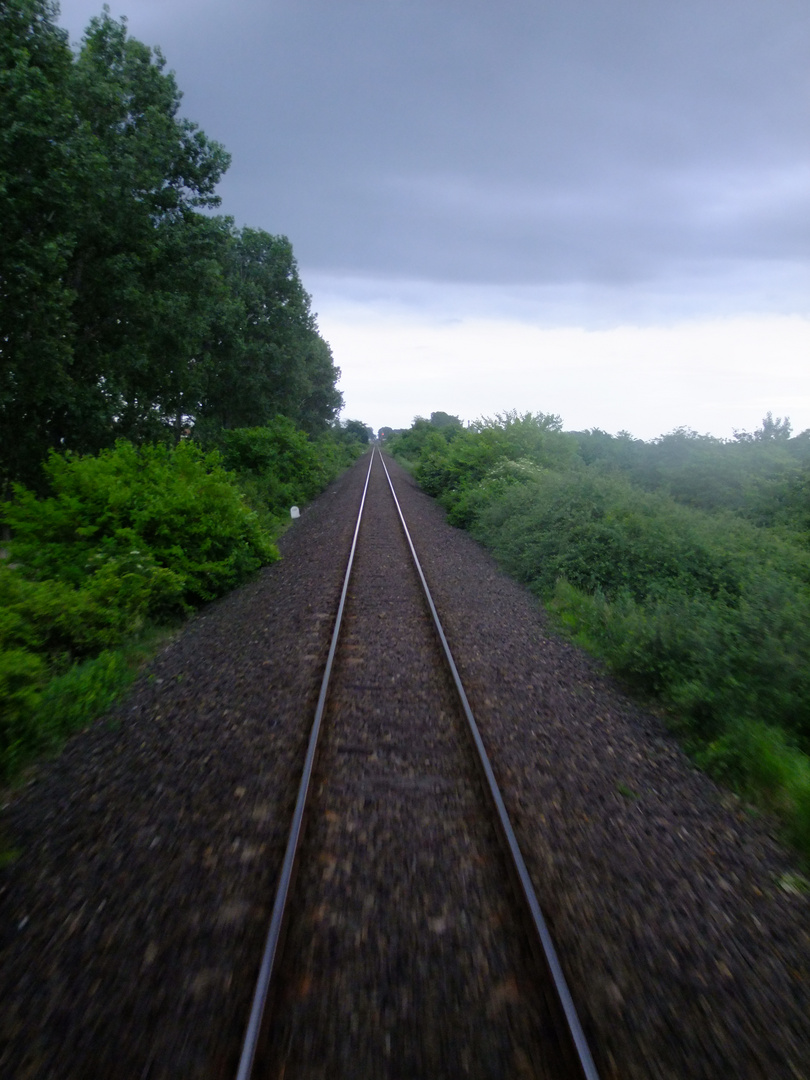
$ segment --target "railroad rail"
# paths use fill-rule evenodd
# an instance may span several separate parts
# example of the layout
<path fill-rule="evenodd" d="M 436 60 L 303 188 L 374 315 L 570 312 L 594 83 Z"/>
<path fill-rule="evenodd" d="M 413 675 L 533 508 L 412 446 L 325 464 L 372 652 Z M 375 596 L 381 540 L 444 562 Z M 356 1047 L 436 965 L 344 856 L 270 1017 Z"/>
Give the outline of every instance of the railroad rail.
<path fill-rule="evenodd" d="M 280 967 L 293 887 L 301 856 L 304 832 L 327 709 L 333 690 L 333 675 L 342 640 L 341 633 L 353 583 L 352 572 L 356 559 L 372 477 L 378 460 L 385 477 L 375 481 L 378 490 L 387 485 L 405 543 L 418 583 L 432 620 L 432 641 L 438 640 L 446 669 L 474 750 L 482 787 L 487 796 L 514 894 L 521 905 L 520 928 L 521 945 L 527 944 L 534 961 L 532 971 L 541 1005 L 533 1006 L 540 1050 L 518 1050 L 519 1075 L 540 1075 L 558 1080 L 598 1080 L 598 1074 L 491 765 L 384 458 L 374 447 L 370 456 L 333 629 L 270 922 L 237 1073 L 237 1080 L 252 1080 L 262 1072 L 257 1064 L 268 1041 L 268 1004 Z M 480 961 L 488 969 L 503 968 L 497 990 L 489 993 L 486 1014 L 490 1020 L 510 1011 L 503 1006 L 521 1003 L 524 992 L 522 979 L 509 975 L 511 961 Z M 410 792 L 426 792 L 425 797 L 453 802 L 452 782 L 438 775 L 406 775 L 400 778 Z M 376 1075 L 407 1075 L 405 1063 L 393 1060 L 389 1071 L 381 1061 Z M 372 745 L 357 747 L 342 744 L 343 752 L 357 750 L 375 760 L 377 752 Z M 443 915 L 429 921 L 436 933 L 442 934 L 451 919 Z M 352 662 L 362 666 L 362 659 L 348 653 L 361 647 L 349 641 L 345 666 L 350 671 Z M 359 780 L 363 793 L 380 778 L 361 774 Z M 428 727 L 430 738 L 449 741 L 439 726 Z M 435 752 L 438 760 L 445 751 L 444 742 L 441 749 L 418 750 L 424 756 Z M 431 716 L 444 716 L 448 709 L 430 705 Z M 306 996 L 311 979 L 305 978 L 297 996 Z M 498 910 L 487 917 L 495 925 L 501 920 Z M 390 1036 L 385 1035 L 385 1055 L 391 1055 Z M 383 745 L 388 751 L 397 752 L 390 740 Z M 374 908 L 374 895 L 367 895 L 365 902 Z M 384 573 L 392 573 L 386 553 Z M 471 815 L 468 808 L 462 817 L 465 823 Z M 343 695 L 353 693 L 350 681 Z M 391 1002 L 381 1005 L 391 1013 Z M 472 891 L 465 877 L 467 896 Z M 417 798 L 409 793 L 404 802 Z M 364 794 L 364 806 L 372 801 Z M 365 931 L 354 931 L 360 939 Z"/>

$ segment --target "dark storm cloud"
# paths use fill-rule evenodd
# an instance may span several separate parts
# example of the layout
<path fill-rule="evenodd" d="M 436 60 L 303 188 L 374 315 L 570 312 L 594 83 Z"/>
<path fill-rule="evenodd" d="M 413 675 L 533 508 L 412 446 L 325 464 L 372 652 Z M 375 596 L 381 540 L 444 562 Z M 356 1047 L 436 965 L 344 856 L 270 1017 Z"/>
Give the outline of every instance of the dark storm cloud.
<path fill-rule="evenodd" d="M 648 283 L 738 271 L 750 278 L 761 265 L 764 284 L 773 267 L 806 283 L 810 247 L 810 7 L 805 0 L 704 0 L 520 2 L 433 0 L 346 2 L 239 0 L 229 5 L 177 0 L 160 7 L 146 0 L 130 0 L 126 8 L 133 35 L 162 47 L 186 94 L 183 110 L 232 151 L 234 163 L 221 188 L 225 210 L 242 222 L 289 234 L 303 266 L 316 273 L 508 285 Z M 64 17 L 74 36 L 89 10 L 81 0 L 63 3 Z"/>

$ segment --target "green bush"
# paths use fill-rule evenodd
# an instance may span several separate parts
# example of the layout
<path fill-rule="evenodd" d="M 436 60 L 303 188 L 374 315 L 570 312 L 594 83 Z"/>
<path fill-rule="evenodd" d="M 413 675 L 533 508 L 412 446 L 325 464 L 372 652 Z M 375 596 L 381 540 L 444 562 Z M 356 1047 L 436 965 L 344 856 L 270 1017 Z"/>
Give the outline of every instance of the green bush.
<path fill-rule="evenodd" d="M 73 666 L 64 673 L 53 678 L 44 689 L 38 704 L 36 718 L 41 740 L 45 745 L 52 745 L 106 711 L 120 696 L 133 679 L 135 670 L 124 651 L 103 651 L 99 656 Z"/>
<path fill-rule="evenodd" d="M 627 589 L 638 598 L 648 595 L 651 588 L 675 584 L 684 592 L 732 593 L 738 589 L 739 567 L 732 556 L 702 533 L 686 509 L 661 496 L 640 492 L 618 477 L 601 477 L 581 468 L 563 471 L 541 470 L 528 482 L 512 484 L 479 508 L 471 530 L 494 550 L 506 566 L 542 594 L 550 593 L 561 576 L 587 591 L 601 590 L 610 598 Z"/>
<path fill-rule="evenodd" d="M 238 584 L 278 554 L 216 452 L 204 453 L 188 441 L 172 449 L 164 446 L 137 447 L 121 441 L 111 450 L 92 456 L 51 454 L 46 468 L 51 494 L 43 499 L 17 485 L 13 501 L 3 506 L 3 518 L 12 531 L 11 554 L 24 576 L 32 581 L 56 580 L 88 593 L 102 605 L 117 580 L 121 602 L 131 616 L 162 614 L 210 600 Z"/>
<path fill-rule="evenodd" d="M 386 445 L 387 450 L 401 460 L 412 462 L 418 462 L 421 457 L 425 444 L 434 434 L 438 434 L 446 443 L 457 435 L 458 427 L 446 427 L 439 429 L 428 420 L 422 417 L 416 417 L 411 428 L 405 431 L 400 431 L 389 439 Z"/>
<path fill-rule="evenodd" d="M 309 501 L 364 449 L 355 432 L 341 427 L 312 440 L 281 416 L 267 427 L 219 432 L 220 449 L 204 450 L 188 440 L 176 446 L 135 446 L 124 441 L 94 457 L 52 453 L 45 468 L 49 492 L 43 497 L 17 485 L 12 500 L 2 505 L 3 523 L 12 535 L 5 558 L 0 558 L 0 775 L 9 776 L 29 757 L 52 746 L 106 709 L 132 676 L 127 649 L 153 625 L 165 624 L 238 585 L 263 564 L 279 556 L 265 525 L 277 530 L 292 504 Z"/>
<path fill-rule="evenodd" d="M 44 658 L 22 648 L 0 648 L 0 777 L 12 770 L 24 755 L 24 751 L 32 740 L 30 721 L 40 700 L 42 688 L 47 678 L 47 666 Z"/>
<path fill-rule="evenodd" d="M 0 773 L 10 775 L 27 757 L 50 746 L 105 708 L 128 678 L 129 664 L 119 648 L 140 636 L 150 624 L 165 623 L 234 587 L 278 553 L 215 451 L 207 454 L 192 445 L 142 447 L 123 442 L 97 456 L 51 455 L 46 470 L 50 493 L 42 498 L 18 485 L 12 501 L 3 505 L 3 522 L 12 532 L 7 558 L 0 559 Z"/>
<path fill-rule="evenodd" d="M 699 749 L 695 755 L 697 763 L 720 781 L 734 788 L 778 815 L 785 822 L 788 837 L 806 856 L 810 858 L 810 758 L 798 749 L 781 729 L 755 720 L 739 720 L 732 723 L 720 737 Z"/>
<path fill-rule="evenodd" d="M 312 440 L 286 417 L 277 417 L 272 424 L 258 428 L 235 429 L 221 432 L 218 440 L 226 467 L 238 476 L 239 484 L 249 502 L 269 528 L 277 530 L 279 523 L 289 521 L 289 507 L 309 502 L 365 449 L 358 438 L 340 428 Z"/>
<path fill-rule="evenodd" d="M 505 434 L 501 429 L 489 427 L 481 431 L 460 430 L 450 442 L 438 431 L 431 433 L 423 447 L 415 476 L 424 490 L 433 495 L 442 495 L 447 491 L 472 484 L 483 479 L 500 460 L 508 457 L 511 449 Z"/>
<path fill-rule="evenodd" d="M 418 446 L 418 463 L 414 472 L 421 486 L 431 495 L 440 496 L 448 507 L 454 507 L 466 489 L 490 477 L 501 463 L 521 461 L 544 467 L 558 468 L 573 461 L 577 446 L 572 437 L 562 433 L 560 417 L 541 414 L 522 414 L 509 412 L 492 419 L 481 419 L 465 429 L 453 426 L 420 428 L 418 438 L 409 440 L 407 433 L 397 438 L 393 448 L 395 453 L 413 452 L 414 446 Z"/>
<path fill-rule="evenodd" d="M 732 445 L 681 430 L 650 446 L 624 435 L 614 439 L 602 431 L 566 436 L 552 418 L 508 415 L 448 434 L 423 427 L 396 440 L 395 447 L 417 448 L 415 474 L 427 491 L 440 499 L 452 524 L 466 527 L 493 551 L 501 564 L 545 601 L 563 628 L 631 684 L 666 703 L 688 748 L 712 773 L 781 814 L 794 841 L 810 856 L 810 562 L 806 537 L 794 524 L 806 520 L 807 438 L 775 443 L 766 430 Z"/>

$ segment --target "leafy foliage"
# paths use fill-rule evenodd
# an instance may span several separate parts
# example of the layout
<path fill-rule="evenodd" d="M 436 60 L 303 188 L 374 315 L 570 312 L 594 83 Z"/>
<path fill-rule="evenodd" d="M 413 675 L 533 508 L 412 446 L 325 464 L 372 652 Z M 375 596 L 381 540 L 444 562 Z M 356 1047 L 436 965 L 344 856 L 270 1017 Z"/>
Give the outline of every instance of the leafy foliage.
<path fill-rule="evenodd" d="M 60 580 L 83 590 L 89 581 L 104 580 L 112 563 L 114 578 L 133 578 L 144 583 L 133 591 L 133 604 L 145 589 L 155 596 L 146 609 L 155 611 L 155 604 L 179 607 L 209 600 L 233 587 L 273 556 L 273 549 L 244 502 L 232 478 L 225 471 L 216 452 L 205 453 L 187 441 L 172 449 L 159 445 L 139 448 L 121 441 L 115 449 L 93 456 L 51 455 L 45 471 L 53 494 L 43 499 L 18 486 L 13 501 L 4 507 L 4 520 L 13 531 L 12 556 L 30 580 Z M 171 588 L 153 588 L 164 570 L 179 579 L 181 592 L 170 601 Z"/>
<path fill-rule="evenodd" d="M 362 449 L 359 439 L 345 436 L 345 429 L 337 429 L 312 440 L 286 417 L 279 416 L 273 422 L 262 427 L 239 429 L 222 432 L 218 441 L 226 467 L 236 473 L 249 502 L 269 528 L 277 528 L 280 522 L 289 520 L 289 507 L 308 502 L 345 468 Z"/>
<path fill-rule="evenodd" d="M 225 149 L 179 115 L 181 93 L 162 56 L 128 35 L 125 22 L 112 20 L 108 11 L 91 21 L 76 56 L 55 21 L 57 7 L 48 0 L 7 0 L 0 11 L 0 421 L 5 437 L 0 448 L 0 492 L 15 480 L 43 491 L 40 465 L 50 448 L 88 453 L 112 446 L 116 439 L 177 441 L 197 424 L 204 438 L 217 429 L 263 425 L 282 413 L 313 436 L 327 430 L 341 407 L 337 370 L 327 343 L 320 336 L 288 240 L 199 212 L 217 207 L 216 187 L 230 160 Z"/>
<path fill-rule="evenodd" d="M 137 637 L 151 623 L 164 623 L 231 588 L 278 554 L 215 451 L 206 453 L 187 441 L 172 449 L 161 446 L 141 447 L 122 442 L 95 457 L 52 453 L 46 468 L 50 493 L 43 498 L 17 484 L 14 499 L 3 506 L 3 522 L 14 534 L 6 557 L 0 561 L 0 770 L 12 767 L 26 747 L 46 744 L 55 725 L 43 719 L 61 687 L 69 697 L 80 687 L 81 711 L 118 682 L 118 659 L 99 660 L 100 655 Z M 81 674 L 71 674 L 74 665 L 92 662 Z M 69 717 L 72 705 L 67 701 L 62 712 Z"/>
<path fill-rule="evenodd" d="M 0 558 L 0 773 L 101 709 L 124 679 L 121 649 L 147 631 L 230 589 L 277 554 L 270 537 L 291 503 L 307 501 L 359 452 L 358 436 L 335 423 L 342 401 L 330 348 L 320 335 L 288 240 L 209 214 L 220 202 L 215 189 L 230 160 L 226 151 L 180 114 L 180 91 L 161 54 L 132 38 L 107 10 L 90 22 L 80 48 L 72 53 L 51 0 L 6 0 L 0 7 L 0 429 L 0 497 L 5 498 L 2 527 L 13 538 Z"/>
<path fill-rule="evenodd" d="M 29 461 L 39 462 L 43 453 L 43 435 L 60 403 L 74 394 L 70 374 L 73 294 L 67 281 L 69 259 L 75 243 L 72 215 L 76 189 L 72 164 L 80 132 L 65 89 L 73 63 L 66 34 L 54 25 L 55 6 L 45 0 L 18 0 L 0 6 L 0 426 L 4 433 L 0 474 L 24 475 Z"/>
<path fill-rule="evenodd" d="M 186 409 L 200 420 L 202 429 L 264 426 L 280 414 L 290 417 L 301 429 L 313 435 L 323 432 L 338 413 L 342 398 L 334 386 L 339 375 L 327 343 L 318 335 L 314 316 L 310 310 L 310 299 L 301 282 L 289 240 L 254 229 L 230 230 L 223 256 L 227 301 L 220 313 L 215 345 L 204 367 L 200 402 Z"/>
<path fill-rule="evenodd" d="M 789 422 L 766 417 L 761 430 L 728 443 L 681 429 L 648 445 L 623 434 L 614 437 L 600 431 L 564 433 L 557 418 L 512 414 L 445 431 L 423 420 L 393 440 L 394 450 L 410 459 L 421 485 L 443 502 L 451 522 L 468 528 L 493 551 L 503 566 L 545 600 L 563 628 L 636 687 L 666 701 L 685 740 L 704 765 L 784 815 L 794 839 L 810 855 L 810 607 L 810 551 L 808 547 L 808 434 L 792 438 Z"/>

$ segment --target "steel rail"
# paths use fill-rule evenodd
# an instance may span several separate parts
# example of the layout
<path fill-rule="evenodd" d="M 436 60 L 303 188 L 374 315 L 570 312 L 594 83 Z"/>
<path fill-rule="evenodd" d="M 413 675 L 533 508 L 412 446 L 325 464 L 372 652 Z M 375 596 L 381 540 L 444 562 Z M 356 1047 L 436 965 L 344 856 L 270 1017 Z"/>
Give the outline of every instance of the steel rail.
<path fill-rule="evenodd" d="M 255 1058 L 266 1004 L 283 925 L 286 904 L 292 881 L 294 867 L 303 825 L 305 806 L 310 785 L 331 673 L 339 635 L 374 456 L 377 450 L 373 447 L 363 490 L 336 618 L 303 768 L 294 813 L 256 986 L 249 1020 L 244 1039 L 236 1080 L 250 1080 Z"/>
<path fill-rule="evenodd" d="M 526 901 L 534 929 L 540 942 L 544 960 L 553 982 L 558 1001 L 562 1009 L 579 1070 L 584 1080 L 600 1080 L 598 1075 L 552 940 L 543 915 L 477 725 L 411 537 L 384 458 L 381 452 L 380 457 L 408 545 L 460 700 L 498 818 L 502 835 L 511 858 L 521 891 Z"/>

